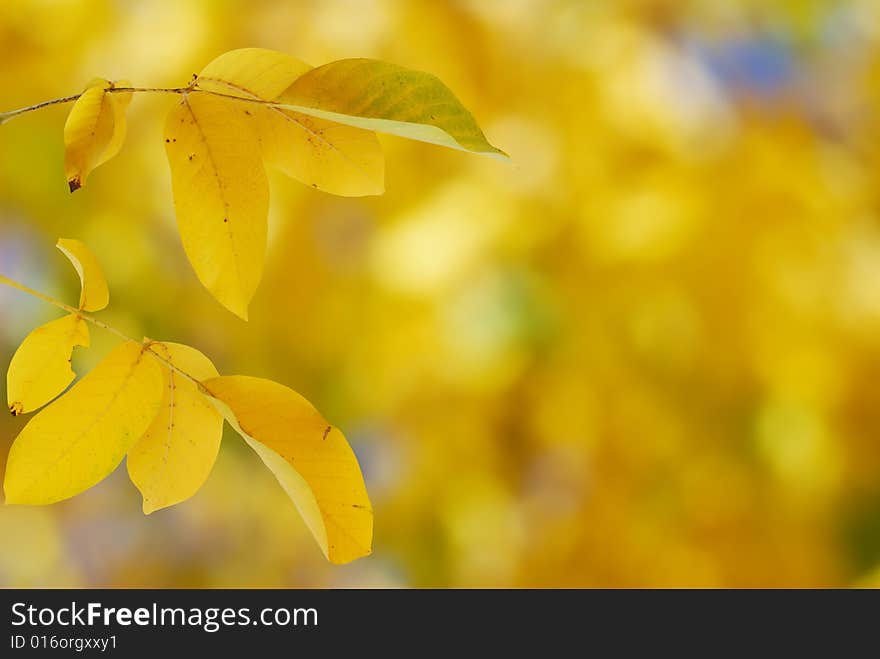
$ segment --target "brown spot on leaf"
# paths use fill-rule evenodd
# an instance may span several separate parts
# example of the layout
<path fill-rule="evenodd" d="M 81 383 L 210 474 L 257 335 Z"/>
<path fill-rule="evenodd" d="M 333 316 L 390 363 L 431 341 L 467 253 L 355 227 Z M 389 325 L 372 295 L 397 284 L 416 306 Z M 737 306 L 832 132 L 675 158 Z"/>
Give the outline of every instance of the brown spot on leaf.
<path fill-rule="evenodd" d="M 23 413 L 23 404 L 18 401 L 12 403 L 9 407 L 10 412 L 13 416 L 17 416 Z"/>
<path fill-rule="evenodd" d="M 82 183 L 79 177 L 75 177 L 68 180 L 69 190 L 72 193 L 81 188 L 82 187 Z"/>
<path fill-rule="evenodd" d="M 170 143 L 170 139 L 168 138 L 166 138 L 165 141 L 165 143 Z"/>
<path fill-rule="evenodd" d="M 224 223 L 228 223 L 228 217 L 224 217 L 223 220 Z"/>
<path fill-rule="evenodd" d="M 332 429 L 332 426 L 327 426 L 324 431 L 323 433 L 322 440 L 326 440 L 327 436 L 328 436 Z"/>

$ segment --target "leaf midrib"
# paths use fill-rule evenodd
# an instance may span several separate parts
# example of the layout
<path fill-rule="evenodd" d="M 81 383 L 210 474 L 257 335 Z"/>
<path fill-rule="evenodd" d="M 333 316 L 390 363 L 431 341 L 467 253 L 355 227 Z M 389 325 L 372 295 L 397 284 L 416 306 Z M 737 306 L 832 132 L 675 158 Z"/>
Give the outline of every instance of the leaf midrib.
<path fill-rule="evenodd" d="M 189 101 L 188 96 L 184 93 L 183 100 L 197 130 L 201 141 L 207 153 L 217 185 L 219 194 L 224 207 L 224 217 L 228 219 L 226 223 L 226 233 L 229 243 L 238 286 L 238 292 L 241 299 L 245 298 L 242 288 L 242 273 L 238 253 L 235 246 L 235 240 L 232 230 L 232 219 L 230 211 L 230 206 L 225 193 L 225 188 L 221 179 L 216 161 L 208 139 Z"/>

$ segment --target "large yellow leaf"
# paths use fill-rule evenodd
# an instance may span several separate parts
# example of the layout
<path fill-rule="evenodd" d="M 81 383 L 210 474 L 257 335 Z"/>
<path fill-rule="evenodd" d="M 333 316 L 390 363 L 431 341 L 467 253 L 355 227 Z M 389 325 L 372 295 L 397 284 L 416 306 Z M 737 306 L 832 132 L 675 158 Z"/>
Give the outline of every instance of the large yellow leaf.
<path fill-rule="evenodd" d="M 89 343 L 88 325 L 80 318 L 71 314 L 50 322 L 35 329 L 26 337 L 13 356 L 7 374 L 7 392 L 8 406 L 13 415 L 28 413 L 42 407 L 64 391 L 76 376 L 70 362 L 74 346 L 88 347 Z"/>
<path fill-rule="evenodd" d="M 162 373 L 155 359 L 145 354 L 142 345 L 132 342 L 125 342 L 114 349 L 100 364 L 53 404 L 40 412 L 25 426 L 12 445 L 8 458 L 4 486 L 7 503 L 30 504 L 47 504 L 68 498 L 94 485 L 114 470 L 130 447 L 146 430 L 157 414 L 163 395 Z"/>
<path fill-rule="evenodd" d="M 327 192 L 344 196 L 376 195 L 384 192 L 384 159 L 380 145 L 374 133 L 275 107 L 240 103 L 236 109 L 253 121 L 263 156 L 268 164 L 306 184 Z M 288 55 L 266 49 L 246 48 L 225 53 L 208 64 L 197 77 L 197 89 L 251 99 L 272 100 L 311 67 Z"/>
<path fill-rule="evenodd" d="M 309 402 L 292 390 L 272 381 L 242 376 L 227 376 L 204 381 L 204 387 L 218 400 L 218 408 L 275 475 L 279 482 L 295 503 L 328 560 L 334 563 L 345 563 L 371 553 L 373 514 L 357 459 L 342 433 L 327 423 Z"/>
<path fill-rule="evenodd" d="M 194 495 L 208 477 L 217 456 L 222 436 L 223 419 L 216 409 L 199 391 L 194 383 L 168 367 L 161 367 L 164 374 L 165 392 L 160 411 L 146 432 L 129 451 L 127 459 L 128 474 L 143 495 L 143 510 L 145 514 L 183 501 Z M 218 373 L 211 361 L 199 351 L 184 345 L 173 343 L 153 343 L 151 348 L 198 381 L 217 377 Z"/>
<path fill-rule="evenodd" d="M 98 260 L 87 246 L 79 240 L 62 238 L 58 240 L 56 247 L 71 261 L 79 276 L 81 283 L 81 292 L 79 308 L 86 311 L 98 311 L 105 308 L 109 302 L 109 291 L 106 279 Z"/>
<path fill-rule="evenodd" d="M 506 160 L 506 154 L 489 143 L 471 114 L 439 79 L 432 75 L 376 60 L 366 59 L 347 59 L 334 62 L 312 69 L 300 77 L 276 99 L 285 108 L 320 118 L 368 130 L 381 132 Z"/>
<path fill-rule="evenodd" d="M 249 98 L 273 99 L 290 86 L 293 81 L 312 68 L 308 65 L 285 53 L 261 48 L 243 48 L 224 53 L 210 62 L 197 76 L 197 87 L 214 89 L 219 92 Z M 220 86 L 216 88 L 209 83 L 215 83 Z"/>
<path fill-rule="evenodd" d="M 219 302 L 243 319 L 247 319 L 248 305 L 261 278 L 266 250 L 269 189 L 257 141 L 238 102 L 207 94 L 189 93 L 168 114 L 165 130 L 165 146 L 171 170 L 173 191 L 178 225 L 185 251 L 200 280 Z"/>
<path fill-rule="evenodd" d="M 90 83 L 71 109 L 64 127 L 65 157 L 65 171 L 71 193 L 82 187 L 91 171 L 117 154 L 124 142 L 126 130 L 125 112 L 131 99 L 131 93 L 108 93 L 106 90 L 114 87 L 114 83 L 103 79 L 95 79 Z M 127 87 L 129 83 L 119 82 L 116 86 Z"/>

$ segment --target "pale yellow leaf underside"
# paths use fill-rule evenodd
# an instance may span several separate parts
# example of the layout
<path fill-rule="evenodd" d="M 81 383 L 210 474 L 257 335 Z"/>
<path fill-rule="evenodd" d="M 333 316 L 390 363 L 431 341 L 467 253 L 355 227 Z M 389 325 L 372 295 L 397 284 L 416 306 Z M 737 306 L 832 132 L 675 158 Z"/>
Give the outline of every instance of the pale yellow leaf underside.
<path fill-rule="evenodd" d="M 65 390 L 75 377 L 70 361 L 75 346 L 89 347 L 89 334 L 87 324 L 80 318 L 71 314 L 38 327 L 27 336 L 13 355 L 7 374 L 7 392 L 8 406 L 13 415 L 29 413 L 50 402 Z"/>
<path fill-rule="evenodd" d="M 165 145 L 171 171 L 174 200 L 179 230 L 185 251 L 199 279 L 218 301 L 243 319 L 247 319 L 249 303 L 261 279 L 266 247 L 269 191 L 258 143 L 237 102 L 207 94 L 189 93 L 168 114 L 165 130 Z"/>
<path fill-rule="evenodd" d="M 70 261 L 78 273 L 81 284 L 81 292 L 79 304 L 79 309 L 91 312 L 102 310 L 109 304 L 109 289 L 103 270 L 94 254 L 85 244 L 78 240 L 60 238 L 56 246 Z"/>
<path fill-rule="evenodd" d="M 14 441 L 8 456 L 4 486 L 7 503 L 42 505 L 64 500 L 93 486 L 113 471 L 133 444 L 146 430 L 157 414 L 164 391 L 162 375 L 156 360 L 144 354 L 142 345 L 128 341 L 118 346 L 93 370 L 53 404 L 34 416 Z"/>
<path fill-rule="evenodd" d="M 340 60 L 312 69 L 300 77 L 275 99 L 285 108 L 330 121 L 466 151 L 503 160 L 508 159 L 506 154 L 489 143 L 472 115 L 440 80 L 432 75 L 377 60 L 361 59 Z"/>
<path fill-rule="evenodd" d="M 145 514 L 183 501 L 195 494 L 207 478 L 216 460 L 222 436 L 223 418 L 193 382 L 166 366 L 159 365 L 164 374 L 165 392 L 159 412 L 148 429 L 129 451 L 127 459 L 127 468 L 131 479 L 143 496 L 143 510 Z M 218 372 L 209 359 L 196 349 L 181 344 L 154 342 L 151 348 L 190 376 L 200 380 L 218 377 Z"/>
<path fill-rule="evenodd" d="M 291 389 L 267 380 L 242 376 L 226 376 L 204 381 L 204 387 L 217 399 L 218 409 L 258 454 L 294 502 L 326 557 L 333 563 L 345 563 L 371 553 L 373 514 L 357 459 L 342 433 L 328 424 L 308 401 Z"/>
<path fill-rule="evenodd" d="M 380 144 L 373 132 L 322 120 L 279 108 L 239 102 L 237 109 L 253 123 L 265 162 L 289 176 L 322 191 L 343 196 L 377 195 L 384 191 L 384 159 Z M 309 69 L 308 65 L 286 54 L 258 48 L 247 48 L 224 53 L 204 68 L 197 78 L 197 89 L 249 99 L 272 100 Z"/>
<path fill-rule="evenodd" d="M 65 159 L 65 172 L 71 192 L 85 185 L 88 176 L 95 168 L 112 158 L 119 152 L 124 141 L 126 132 L 125 112 L 131 99 L 131 93 L 107 93 L 107 89 L 115 85 L 109 81 L 98 78 L 90 83 L 71 109 L 64 127 Z M 121 82 L 115 86 L 126 87 L 129 83 Z"/>

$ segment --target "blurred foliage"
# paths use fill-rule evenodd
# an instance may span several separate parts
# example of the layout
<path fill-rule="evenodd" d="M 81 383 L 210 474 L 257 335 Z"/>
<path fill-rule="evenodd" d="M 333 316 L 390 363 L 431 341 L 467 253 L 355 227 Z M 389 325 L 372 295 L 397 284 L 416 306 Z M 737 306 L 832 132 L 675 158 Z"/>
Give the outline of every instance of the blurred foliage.
<path fill-rule="evenodd" d="M 282 489 L 231 433 L 207 485 L 191 502 L 144 517 L 123 469 L 94 490 L 51 508 L 0 507 L 0 583 L 11 585 L 817 586 L 880 585 L 880 142 L 880 6 L 872 0 L 664 0 L 252 1 L 27 0 L 0 4 L 2 110 L 76 92 L 95 75 L 166 87 L 224 51 L 243 46 L 272 47 L 313 63 L 354 56 L 376 57 L 439 75 L 474 113 L 491 141 L 512 155 L 512 167 L 385 136 L 388 192 L 378 198 L 340 199 L 273 177 L 268 266 L 246 325 L 224 310 L 198 285 L 177 238 L 160 131 L 169 98 L 138 96 L 129 108 L 129 139 L 114 166 L 95 171 L 86 189 L 69 196 L 62 167 L 64 107 L 27 115 L 0 128 L 0 271 L 49 293 L 75 295 L 77 284 L 52 246 L 59 235 L 85 239 L 105 265 L 114 292 L 107 318 L 125 332 L 193 344 L 211 355 L 224 373 L 245 372 L 281 381 L 300 391 L 347 433 L 363 465 L 376 513 L 375 554 L 343 568 L 326 565 Z M 0 291 L 0 368 L 29 329 L 55 312 L 12 291 Z M 89 368 L 113 343 L 94 331 L 93 349 L 79 358 Z M 2 454 L 25 421 L 0 419 Z"/>

